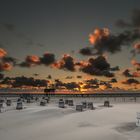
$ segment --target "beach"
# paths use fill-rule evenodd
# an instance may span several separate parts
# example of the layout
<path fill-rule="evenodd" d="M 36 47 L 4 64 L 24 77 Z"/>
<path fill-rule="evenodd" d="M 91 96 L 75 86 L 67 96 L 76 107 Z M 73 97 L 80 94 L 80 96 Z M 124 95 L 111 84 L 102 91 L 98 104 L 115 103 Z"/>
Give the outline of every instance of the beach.
<path fill-rule="evenodd" d="M 110 107 L 103 107 L 103 101 L 94 103 L 95 110 L 84 109 L 84 111 L 82 112 L 75 111 L 75 106 L 70 107 L 69 105 L 64 108 L 58 108 L 57 100 L 53 101 L 45 106 L 41 106 L 37 103 L 24 104 L 24 110 L 16 110 L 13 108 L 0 114 L 0 139 L 3 140 L 47 140 L 86 140 L 84 139 L 91 140 L 109 140 L 107 139 L 114 140 L 138 140 L 140 137 L 140 128 L 136 126 L 136 112 L 140 111 L 140 102 L 131 102 L 111 103 Z M 75 104 L 81 102 L 76 99 Z"/>

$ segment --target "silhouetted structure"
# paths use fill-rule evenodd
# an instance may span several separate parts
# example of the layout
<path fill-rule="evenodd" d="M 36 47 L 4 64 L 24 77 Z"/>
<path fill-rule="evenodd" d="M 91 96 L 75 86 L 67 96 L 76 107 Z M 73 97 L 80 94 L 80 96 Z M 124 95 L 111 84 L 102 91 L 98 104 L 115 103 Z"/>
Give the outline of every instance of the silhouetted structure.
<path fill-rule="evenodd" d="M 41 99 L 46 100 L 47 103 L 49 103 L 50 99 L 50 97 L 45 97 L 45 96 Z"/>
<path fill-rule="evenodd" d="M 4 99 L 0 99 L 0 103 L 4 103 Z"/>
<path fill-rule="evenodd" d="M 87 108 L 87 102 L 85 101 L 86 102 L 82 102 L 83 108 Z"/>
<path fill-rule="evenodd" d="M 83 111 L 83 105 L 76 105 L 76 111 Z"/>
<path fill-rule="evenodd" d="M 64 102 L 61 98 L 59 101 L 59 106 L 60 108 L 64 108 L 65 107 Z"/>
<path fill-rule="evenodd" d="M 68 99 L 66 99 L 65 102 L 65 104 L 68 104 Z"/>
<path fill-rule="evenodd" d="M 68 104 L 69 106 L 73 106 L 74 104 L 73 105 L 73 100 L 68 100 Z"/>
<path fill-rule="evenodd" d="M 6 102 L 7 107 L 8 106 L 11 106 L 12 102 L 12 100 L 8 99 Z"/>
<path fill-rule="evenodd" d="M 0 103 L 0 112 L 2 112 L 3 104 L 4 103 Z"/>
<path fill-rule="evenodd" d="M 59 99 L 59 101 L 63 101 L 63 99 Z"/>
<path fill-rule="evenodd" d="M 27 98 L 27 103 L 31 103 L 31 99 L 29 98 Z"/>
<path fill-rule="evenodd" d="M 40 102 L 40 106 L 45 106 L 47 103 L 48 102 L 44 99 L 43 98 Z"/>
<path fill-rule="evenodd" d="M 91 110 L 95 109 L 92 102 L 88 102 L 87 105 L 88 109 L 92 109 Z"/>
<path fill-rule="evenodd" d="M 140 127 L 140 112 L 137 112 L 137 119 L 136 126 Z"/>
<path fill-rule="evenodd" d="M 16 109 L 19 110 L 23 109 L 23 105 L 22 101 L 18 101 L 17 104 Z"/>
<path fill-rule="evenodd" d="M 44 92 L 46 93 L 55 92 L 55 88 L 48 88 L 44 89 Z"/>
<path fill-rule="evenodd" d="M 104 101 L 104 105 L 105 107 L 109 107 L 110 106 L 110 102 L 108 101 Z"/>

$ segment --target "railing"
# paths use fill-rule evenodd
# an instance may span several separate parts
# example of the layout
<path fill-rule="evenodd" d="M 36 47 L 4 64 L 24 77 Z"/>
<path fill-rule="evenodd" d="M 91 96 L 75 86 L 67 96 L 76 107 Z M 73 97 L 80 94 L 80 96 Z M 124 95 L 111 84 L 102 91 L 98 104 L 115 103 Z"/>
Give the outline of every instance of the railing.
<path fill-rule="evenodd" d="M 122 93 L 124 92 L 109 93 L 85 93 L 84 94 L 79 92 L 80 93 L 63 93 L 59 92 L 61 93 L 51 92 L 47 93 L 41 92 L 36 92 L 38 93 L 32 92 L 18 92 L 6 93 L 2 92 L 4 93 L 0 93 L 0 97 L 10 97 L 25 96 L 43 96 L 58 97 L 140 97 L 140 93 L 138 91 L 137 93 L 133 92 L 130 92 L 126 93 L 128 92 Z"/>

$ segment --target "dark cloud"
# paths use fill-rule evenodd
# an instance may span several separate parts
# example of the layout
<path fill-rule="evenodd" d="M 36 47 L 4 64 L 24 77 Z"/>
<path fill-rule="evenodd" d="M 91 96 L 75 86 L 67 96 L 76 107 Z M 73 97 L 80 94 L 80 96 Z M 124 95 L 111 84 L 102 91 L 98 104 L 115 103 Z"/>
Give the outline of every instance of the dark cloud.
<path fill-rule="evenodd" d="M 96 79 L 93 79 L 85 80 L 83 87 L 85 89 L 90 89 L 88 88 L 94 89 L 99 88 L 99 80 L 95 78 Z"/>
<path fill-rule="evenodd" d="M 109 77 L 114 77 L 115 75 L 116 74 L 109 72 L 111 71 L 105 70 L 104 69 L 103 74 L 104 76 Z"/>
<path fill-rule="evenodd" d="M 59 79 L 55 79 L 55 87 L 58 89 L 65 86 L 65 84 L 61 81 Z"/>
<path fill-rule="evenodd" d="M 100 56 L 96 57 L 98 58 L 91 58 L 89 59 L 87 64 L 85 65 L 81 65 L 81 68 L 80 68 L 82 72 L 92 75 L 103 76 L 109 77 L 113 77 L 115 75 L 112 73 L 110 73 L 109 68 L 110 70 L 110 65 L 105 58 L 106 57 Z"/>
<path fill-rule="evenodd" d="M 91 39 L 90 40 L 93 46 L 92 47 L 84 48 L 80 50 L 80 53 L 84 55 L 96 55 L 105 54 L 103 53 L 108 52 L 112 54 L 116 53 L 122 50 L 122 46 L 128 46 L 132 44 L 135 40 L 140 39 L 140 30 L 138 29 L 136 29 L 129 31 L 128 30 L 124 31 L 121 33 L 117 35 L 115 35 L 108 33 L 107 35 L 103 35 L 106 33 L 103 34 L 102 32 L 105 32 L 104 29 L 99 29 L 95 29 L 94 33 L 93 34 L 90 35 L 90 38 L 93 38 Z M 99 33 L 95 33 L 96 32 L 97 32 L 96 30 L 98 30 Z"/>
<path fill-rule="evenodd" d="M 129 84 L 127 85 L 132 84 L 139 84 L 139 81 L 135 79 L 131 78 L 130 79 L 126 79 L 128 80 L 121 82 L 124 84 Z"/>
<path fill-rule="evenodd" d="M 99 84 L 99 80 L 95 78 L 95 79 L 86 80 L 85 83 L 89 85 L 90 84 L 94 85 L 92 84 L 97 85 Z"/>
<path fill-rule="evenodd" d="M 78 85 L 76 82 L 71 82 L 69 83 L 65 83 L 65 87 L 70 90 L 73 90 L 77 88 L 80 89 L 79 83 Z"/>
<path fill-rule="evenodd" d="M 34 73 L 33 76 L 39 76 L 39 74 L 38 73 Z"/>
<path fill-rule="evenodd" d="M 25 62 L 20 62 L 22 63 L 18 64 L 18 66 L 22 67 L 25 68 L 23 67 L 27 68 L 31 67 L 31 65 Z"/>
<path fill-rule="evenodd" d="M 113 78 L 109 81 L 112 83 L 117 83 L 117 79 L 115 78 Z"/>
<path fill-rule="evenodd" d="M 121 51 L 123 45 L 127 46 L 131 44 L 134 41 L 138 39 L 140 39 L 140 31 L 138 30 L 134 30 L 132 31 L 125 31 L 122 33 L 118 35 L 111 35 L 105 38 L 103 38 L 97 42 L 96 43 L 94 46 L 95 50 L 97 50 L 97 53 L 101 53 L 102 54 L 103 52 L 107 52 L 114 53 Z"/>
<path fill-rule="evenodd" d="M 25 86 L 40 87 L 46 87 L 48 83 L 48 81 L 47 80 L 39 79 L 35 79 L 32 77 L 28 77 L 23 76 L 19 77 L 12 77 L 14 78 L 6 77 L 4 78 L 1 83 L 5 84 L 9 85 L 8 84 L 12 85 L 12 87 L 20 87 Z"/>
<path fill-rule="evenodd" d="M 52 79 L 52 77 L 53 76 L 49 75 L 48 74 L 47 79 Z"/>
<path fill-rule="evenodd" d="M 58 89 L 66 89 L 70 90 L 79 89 L 80 88 L 79 84 L 75 82 L 71 82 L 65 83 L 59 80 L 60 79 L 55 79 L 55 87 Z"/>
<path fill-rule="evenodd" d="M 122 74 L 126 77 L 133 77 L 133 75 L 131 74 L 129 69 L 127 69 L 123 71 Z"/>
<path fill-rule="evenodd" d="M 72 76 L 68 76 L 64 79 L 72 79 L 74 77 Z"/>
<path fill-rule="evenodd" d="M 54 67 L 59 68 L 57 69 L 62 69 L 70 71 L 73 71 L 71 72 L 75 71 L 75 65 L 74 58 L 71 56 L 67 54 L 64 54 L 64 55 L 61 60 L 56 62 L 55 64 L 54 62 Z"/>
<path fill-rule="evenodd" d="M 62 59 L 64 63 L 65 64 L 61 65 L 61 68 L 66 69 L 70 71 L 75 71 L 75 69 L 74 58 L 68 55 L 64 55 L 64 57 Z"/>
<path fill-rule="evenodd" d="M 19 66 L 24 67 L 30 67 L 38 65 L 43 64 L 47 66 L 53 64 L 55 61 L 55 55 L 51 53 L 46 53 L 41 57 L 39 57 L 35 55 L 28 55 L 25 59 L 25 61 L 21 62 L 19 65 Z"/>
<path fill-rule="evenodd" d="M 8 77 L 6 77 L 2 79 L 1 84 L 12 85 L 12 78 Z"/>
<path fill-rule="evenodd" d="M 116 23 L 117 26 L 121 28 L 125 28 L 125 27 L 129 29 L 129 30 L 134 32 L 132 32 L 133 34 L 128 38 L 130 38 L 128 43 L 134 41 L 138 39 L 140 39 L 140 34 L 139 36 L 140 32 L 140 9 L 134 9 L 133 11 L 129 22 L 122 19 L 118 20 Z M 136 45 L 135 43 L 133 50 L 132 48 L 131 52 L 133 56 L 133 57 L 140 53 L 140 46 L 138 42 Z"/>
<path fill-rule="evenodd" d="M 80 49 L 79 53 L 83 55 L 88 56 L 94 55 L 92 51 L 94 50 L 90 47 L 87 47 L 85 48 Z"/>
<path fill-rule="evenodd" d="M 131 28 L 129 27 L 133 28 L 131 27 L 135 28 L 139 28 L 140 26 L 140 9 L 134 9 L 131 16 L 130 21 L 130 22 L 125 21 L 122 19 L 118 20 L 116 23 L 117 26 L 122 28 L 126 27 Z"/>
<path fill-rule="evenodd" d="M 115 66 L 115 67 L 110 68 L 110 71 L 119 71 L 120 70 L 119 66 Z"/>
<path fill-rule="evenodd" d="M 80 79 L 83 77 L 81 75 L 77 75 L 77 78 Z"/>
<path fill-rule="evenodd" d="M 50 65 L 54 63 L 55 61 L 55 55 L 51 53 L 46 53 L 41 57 L 40 58 L 40 63 L 46 65 Z"/>

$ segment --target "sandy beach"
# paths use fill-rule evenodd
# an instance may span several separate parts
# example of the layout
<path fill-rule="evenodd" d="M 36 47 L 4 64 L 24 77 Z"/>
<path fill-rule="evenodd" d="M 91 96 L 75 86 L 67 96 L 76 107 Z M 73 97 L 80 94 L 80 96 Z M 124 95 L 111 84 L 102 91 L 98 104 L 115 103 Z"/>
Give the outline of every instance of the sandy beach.
<path fill-rule="evenodd" d="M 47 140 L 86 140 L 84 139 L 91 140 L 95 139 L 102 140 L 138 140 L 140 137 L 140 128 L 136 127 L 136 112 L 140 112 L 140 103 L 122 103 L 116 104 L 118 103 L 112 103 L 112 107 L 106 108 L 108 107 L 103 107 L 101 101 L 100 103 L 96 103 L 93 105 L 97 108 L 94 110 L 90 110 L 86 109 L 82 112 L 75 111 L 75 106 L 73 107 L 66 106 L 66 108 L 58 108 L 57 101 L 51 103 L 46 106 L 41 107 L 38 103 L 24 104 L 25 108 L 22 110 L 15 110 L 13 107 L 12 109 L 2 113 L 0 113 L 0 139 L 3 140 Z"/>

